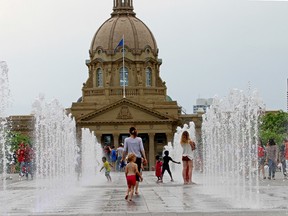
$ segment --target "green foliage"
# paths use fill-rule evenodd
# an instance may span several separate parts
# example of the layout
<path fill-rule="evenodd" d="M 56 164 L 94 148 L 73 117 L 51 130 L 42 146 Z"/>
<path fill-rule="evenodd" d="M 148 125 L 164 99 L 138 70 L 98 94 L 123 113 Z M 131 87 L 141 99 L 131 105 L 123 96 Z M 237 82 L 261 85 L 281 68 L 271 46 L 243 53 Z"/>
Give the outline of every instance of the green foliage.
<path fill-rule="evenodd" d="M 22 141 L 26 144 L 29 144 L 31 147 L 31 141 L 29 137 L 20 133 L 16 132 L 9 132 L 8 137 L 7 135 L 7 140 L 8 150 L 11 152 L 15 152 L 19 147 L 19 143 L 21 143 Z"/>
<path fill-rule="evenodd" d="M 282 143 L 284 138 L 288 136 L 288 113 L 281 111 L 277 112 L 273 112 L 263 115 L 261 119 L 262 123 L 260 127 L 260 136 L 263 141 L 263 145 L 267 143 L 269 139 L 273 138 L 278 145 Z"/>

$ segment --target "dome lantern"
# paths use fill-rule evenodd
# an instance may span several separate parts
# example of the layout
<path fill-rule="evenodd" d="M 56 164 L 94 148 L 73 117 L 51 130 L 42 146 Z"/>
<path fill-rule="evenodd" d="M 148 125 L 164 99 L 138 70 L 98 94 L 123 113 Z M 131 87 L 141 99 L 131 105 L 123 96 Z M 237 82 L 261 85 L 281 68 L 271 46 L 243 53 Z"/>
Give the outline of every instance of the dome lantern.
<path fill-rule="evenodd" d="M 134 16 L 137 14 L 132 10 L 134 9 L 133 6 L 133 0 L 114 0 L 113 12 L 111 14 L 112 18 L 114 16 L 123 14 L 128 15 L 128 14 Z"/>

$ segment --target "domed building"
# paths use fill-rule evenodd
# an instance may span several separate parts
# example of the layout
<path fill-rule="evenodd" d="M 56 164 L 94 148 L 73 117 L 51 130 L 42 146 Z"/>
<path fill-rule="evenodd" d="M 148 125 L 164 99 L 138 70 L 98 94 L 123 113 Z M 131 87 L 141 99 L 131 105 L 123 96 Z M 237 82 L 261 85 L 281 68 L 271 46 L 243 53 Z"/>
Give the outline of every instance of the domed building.
<path fill-rule="evenodd" d="M 75 118 L 78 129 L 80 133 L 81 128 L 88 128 L 96 134 L 98 141 L 103 145 L 118 146 L 129 135 L 128 131 L 131 126 L 135 126 L 138 130 L 139 136 L 142 137 L 149 163 L 149 167 L 154 166 L 156 154 L 162 154 L 163 148 L 167 143 L 172 141 L 177 126 L 183 123 L 181 120 L 181 107 L 167 95 L 167 89 L 165 83 L 160 76 L 160 67 L 163 61 L 158 58 L 158 49 L 156 41 L 151 31 L 141 20 L 137 18 L 133 8 L 133 0 L 113 0 L 114 4 L 112 13 L 110 18 L 104 22 L 96 32 L 92 40 L 89 52 L 90 58 L 86 62 L 89 72 L 89 76 L 82 88 L 82 95 L 77 102 L 73 103 L 70 111 Z"/>

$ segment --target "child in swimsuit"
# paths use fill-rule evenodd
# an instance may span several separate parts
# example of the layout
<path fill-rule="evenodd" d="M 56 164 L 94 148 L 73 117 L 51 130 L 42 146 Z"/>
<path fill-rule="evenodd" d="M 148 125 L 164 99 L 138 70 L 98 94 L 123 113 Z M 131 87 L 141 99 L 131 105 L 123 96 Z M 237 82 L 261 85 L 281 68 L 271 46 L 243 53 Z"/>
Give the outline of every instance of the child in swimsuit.
<path fill-rule="evenodd" d="M 125 198 L 127 200 L 132 201 L 133 194 L 134 192 L 134 188 L 136 184 L 136 175 L 138 175 L 140 179 L 141 182 L 143 179 L 139 171 L 138 170 L 137 164 L 135 163 L 136 159 L 136 155 L 132 153 L 131 152 L 128 156 L 128 163 L 125 168 L 125 172 L 127 183 L 128 189 L 127 187 L 127 192 Z"/>

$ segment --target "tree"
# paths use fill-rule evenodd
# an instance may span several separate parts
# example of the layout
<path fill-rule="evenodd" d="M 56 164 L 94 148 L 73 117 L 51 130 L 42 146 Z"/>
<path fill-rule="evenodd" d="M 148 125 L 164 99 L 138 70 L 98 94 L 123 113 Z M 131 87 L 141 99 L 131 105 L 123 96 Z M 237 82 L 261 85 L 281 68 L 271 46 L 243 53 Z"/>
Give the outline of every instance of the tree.
<path fill-rule="evenodd" d="M 17 132 L 8 132 L 6 139 L 5 147 L 6 151 L 7 167 L 9 167 L 9 163 L 10 165 L 13 159 L 14 159 L 13 156 L 18 149 L 19 147 L 19 143 L 23 142 L 22 141 L 26 144 L 30 144 L 31 147 L 31 139 L 27 136 Z M 17 171 L 19 168 L 17 164 L 16 169 Z"/>
<path fill-rule="evenodd" d="M 264 144 L 268 142 L 269 139 L 273 138 L 278 145 L 282 143 L 284 138 L 288 136 L 288 112 L 278 111 L 276 112 L 270 112 L 263 115 L 261 119 L 262 123 L 260 127 L 260 136 Z"/>

